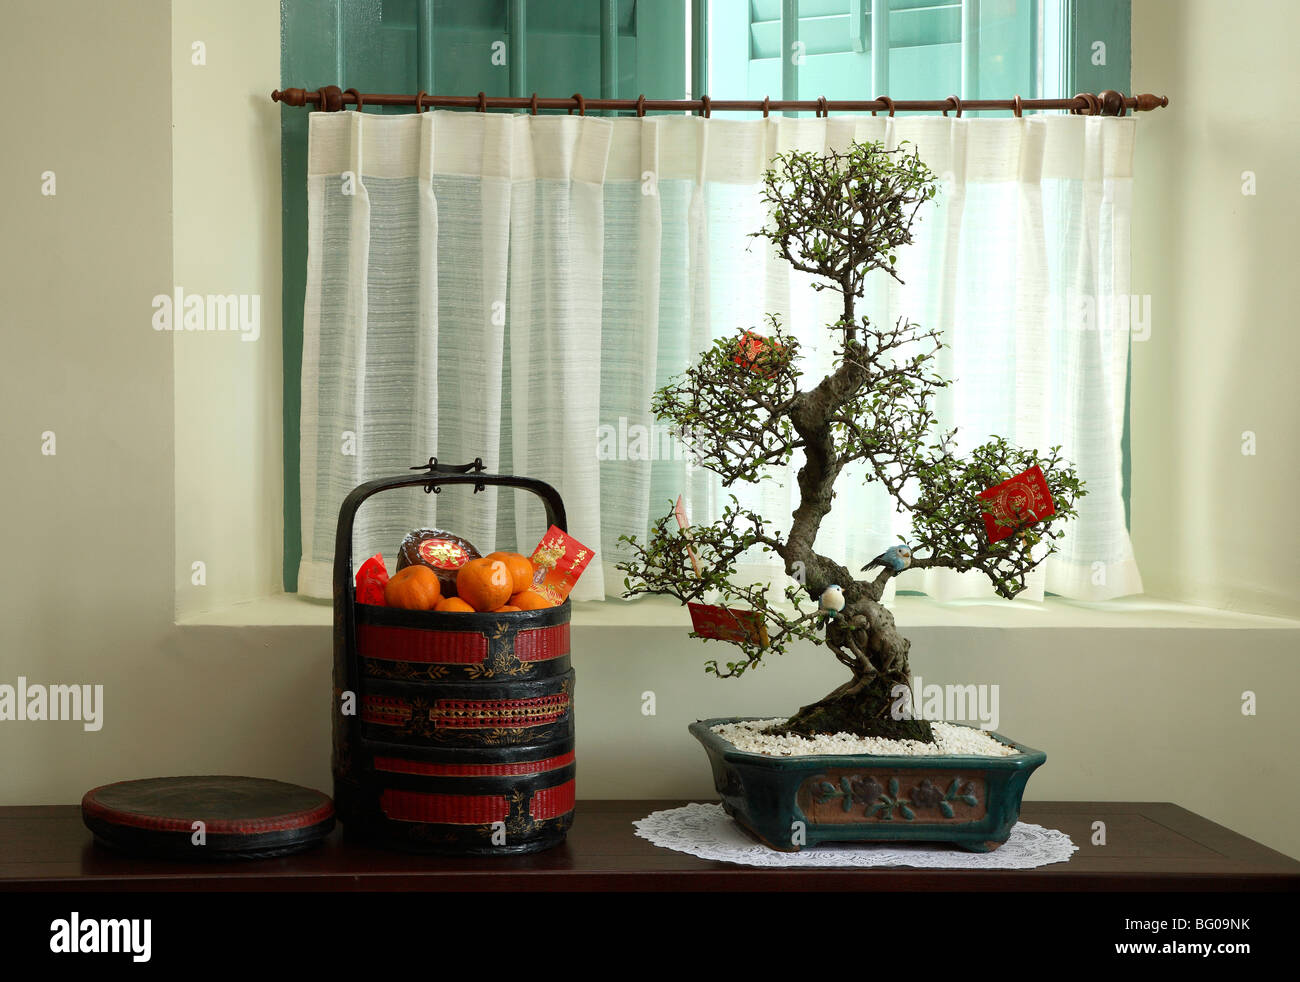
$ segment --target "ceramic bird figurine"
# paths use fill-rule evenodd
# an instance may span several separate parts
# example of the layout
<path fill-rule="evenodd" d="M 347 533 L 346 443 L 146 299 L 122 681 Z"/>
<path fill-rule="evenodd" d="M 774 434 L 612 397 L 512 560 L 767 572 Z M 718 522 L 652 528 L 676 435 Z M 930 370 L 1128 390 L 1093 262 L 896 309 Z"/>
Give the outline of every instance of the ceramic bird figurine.
<path fill-rule="evenodd" d="M 819 609 L 823 615 L 823 625 L 838 617 L 845 605 L 845 599 L 840 585 L 832 584 L 825 589 L 821 595 L 819 603 Z"/>
<path fill-rule="evenodd" d="M 896 572 L 901 572 L 910 566 L 912 555 L 910 547 L 904 544 L 890 547 L 861 569 L 865 572 L 876 566 L 892 568 Z"/>

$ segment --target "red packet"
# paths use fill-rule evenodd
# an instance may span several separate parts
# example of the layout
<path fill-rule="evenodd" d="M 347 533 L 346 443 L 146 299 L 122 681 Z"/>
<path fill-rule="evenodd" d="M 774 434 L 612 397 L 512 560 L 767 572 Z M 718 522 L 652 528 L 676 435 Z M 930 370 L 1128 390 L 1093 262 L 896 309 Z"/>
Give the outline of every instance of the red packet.
<path fill-rule="evenodd" d="M 533 590 L 557 605 L 564 602 L 577 580 L 592 558 L 593 552 L 556 526 L 551 526 L 531 556 L 536 569 L 533 582 Z"/>
<path fill-rule="evenodd" d="M 979 493 L 979 497 L 990 503 L 990 510 L 984 513 L 985 526 L 990 544 L 996 543 L 1023 528 L 1051 517 L 1056 511 L 1041 468 L 1034 466 L 994 487 Z"/>
<path fill-rule="evenodd" d="M 378 554 L 366 560 L 358 570 L 356 576 L 356 603 L 385 606 L 385 586 L 390 578 L 383 560 L 382 554 Z"/>
<path fill-rule="evenodd" d="M 688 607 L 691 615 L 694 632 L 700 637 L 740 643 L 747 641 L 766 647 L 769 640 L 765 624 L 756 611 L 689 602 Z"/>
<path fill-rule="evenodd" d="M 744 331 L 738 340 L 735 354 L 732 359 L 735 364 L 756 374 L 767 377 L 775 373 L 780 364 L 786 348 L 766 337 L 751 331 Z"/>

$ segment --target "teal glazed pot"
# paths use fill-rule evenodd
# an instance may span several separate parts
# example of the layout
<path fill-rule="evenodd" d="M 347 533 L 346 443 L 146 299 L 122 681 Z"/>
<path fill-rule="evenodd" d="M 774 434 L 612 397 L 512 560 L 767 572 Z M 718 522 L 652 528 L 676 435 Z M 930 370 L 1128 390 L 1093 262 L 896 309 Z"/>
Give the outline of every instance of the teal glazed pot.
<path fill-rule="evenodd" d="M 724 810 L 752 835 L 774 850 L 792 852 L 823 842 L 948 842 L 972 852 L 989 852 L 1006 841 L 1018 819 L 1022 796 L 1030 774 L 1045 762 L 1046 754 L 992 732 L 988 735 L 1019 752 L 1006 757 L 845 755 L 778 757 L 740 750 L 711 729 L 756 718 L 713 718 L 691 724 L 689 730 L 705 747 Z"/>

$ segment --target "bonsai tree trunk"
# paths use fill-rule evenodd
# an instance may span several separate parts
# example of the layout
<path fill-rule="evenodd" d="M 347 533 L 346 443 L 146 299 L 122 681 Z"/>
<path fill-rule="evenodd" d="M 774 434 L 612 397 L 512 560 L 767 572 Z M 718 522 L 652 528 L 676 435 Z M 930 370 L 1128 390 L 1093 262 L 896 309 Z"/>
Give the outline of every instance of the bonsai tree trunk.
<path fill-rule="evenodd" d="M 840 615 L 827 626 L 826 643 L 840 662 L 850 669 L 853 677 L 818 701 L 802 708 L 774 732 L 811 736 L 843 732 L 863 736 L 933 742 L 929 721 L 907 718 L 904 712 L 911 707 L 911 678 L 907 655 L 910 642 L 898 634 L 891 613 L 876 601 L 865 597 L 847 605 Z"/>
<path fill-rule="evenodd" d="M 796 397 L 791 420 L 804 445 L 805 461 L 798 474 L 800 498 L 784 548 L 778 548 L 791 575 L 801 572 L 811 595 L 816 596 L 834 582 L 842 587 L 846 607 L 827 625 L 826 644 L 852 674 L 850 680 L 818 701 L 799 710 L 778 731 L 806 736 L 842 732 L 860 736 L 934 741 L 930 725 L 924 720 L 899 718 L 898 708 L 911 706 L 901 689 L 910 691 L 909 642 L 898 633 L 891 613 L 878 602 L 890 575 L 886 572 L 873 581 L 860 581 L 839 564 L 816 552 L 813 545 L 821 524 L 832 508 L 835 484 L 843 468 L 843 456 L 837 454 L 830 422 L 852 392 L 859 390 L 869 377 L 862 360 L 850 357 L 813 389 Z M 846 287 L 842 324 L 854 324 L 854 297 Z M 844 342 L 850 355 L 862 351 L 852 334 Z"/>

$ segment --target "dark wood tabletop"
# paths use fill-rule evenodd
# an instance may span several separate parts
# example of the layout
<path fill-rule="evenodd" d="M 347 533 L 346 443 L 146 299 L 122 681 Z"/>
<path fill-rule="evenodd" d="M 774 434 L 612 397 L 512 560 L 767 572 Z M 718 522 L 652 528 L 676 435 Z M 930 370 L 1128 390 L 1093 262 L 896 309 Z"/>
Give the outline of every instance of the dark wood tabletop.
<path fill-rule="evenodd" d="M 1030 870 L 808 869 L 755 868 L 708 861 L 655 846 L 635 835 L 632 821 L 681 801 L 581 801 L 565 846 L 530 856 L 477 859 L 454 859 L 404 855 L 344 842 L 338 828 L 321 848 L 295 856 L 249 862 L 199 863 L 131 859 L 96 846 L 76 806 L 21 806 L 0 808 L 0 891 L 594 891 L 753 891 L 776 890 L 857 891 L 1294 891 L 1300 888 L 1300 862 L 1171 803 L 1024 802 L 1021 819 L 1066 832 L 1080 848 L 1070 861 Z M 1092 846 L 1092 825 L 1105 822 L 1107 844 Z"/>

